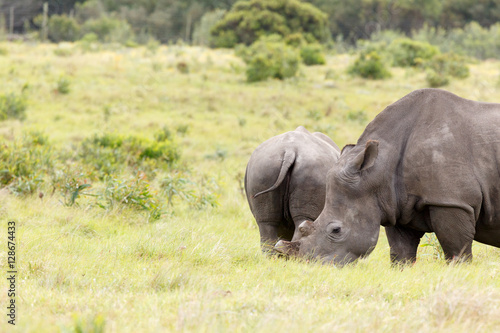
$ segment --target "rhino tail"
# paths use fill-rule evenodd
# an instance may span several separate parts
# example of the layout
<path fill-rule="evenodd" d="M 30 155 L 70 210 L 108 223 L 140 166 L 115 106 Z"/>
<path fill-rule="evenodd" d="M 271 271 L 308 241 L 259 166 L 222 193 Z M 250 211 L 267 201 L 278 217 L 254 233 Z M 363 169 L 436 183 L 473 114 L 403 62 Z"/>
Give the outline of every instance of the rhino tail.
<path fill-rule="evenodd" d="M 275 183 L 269 188 L 263 191 L 256 193 L 253 197 L 255 198 L 260 195 L 274 190 L 279 187 L 285 178 L 290 168 L 291 168 L 295 161 L 296 155 L 295 151 L 285 151 L 280 170 L 278 177 Z"/>

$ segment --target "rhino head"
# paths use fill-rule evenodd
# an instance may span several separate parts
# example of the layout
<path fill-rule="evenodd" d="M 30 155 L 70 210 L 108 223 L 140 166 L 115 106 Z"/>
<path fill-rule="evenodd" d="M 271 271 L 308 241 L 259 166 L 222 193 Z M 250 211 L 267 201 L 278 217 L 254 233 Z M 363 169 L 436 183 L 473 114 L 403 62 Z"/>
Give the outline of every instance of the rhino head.
<path fill-rule="evenodd" d="M 322 212 L 314 222 L 308 221 L 302 222 L 297 229 L 291 242 L 279 241 L 275 246 L 276 251 L 292 256 L 304 257 L 310 259 L 314 258 L 325 263 L 331 263 L 341 266 L 371 253 L 377 242 L 381 223 L 384 213 L 379 199 L 383 177 L 383 170 L 377 170 L 377 167 L 383 167 L 383 163 L 375 164 L 378 154 L 378 141 L 368 141 L 366 145 L 358 146 L 349 145 L 345 147 L 339 160 L 328 173 L 325 205 Z"/>

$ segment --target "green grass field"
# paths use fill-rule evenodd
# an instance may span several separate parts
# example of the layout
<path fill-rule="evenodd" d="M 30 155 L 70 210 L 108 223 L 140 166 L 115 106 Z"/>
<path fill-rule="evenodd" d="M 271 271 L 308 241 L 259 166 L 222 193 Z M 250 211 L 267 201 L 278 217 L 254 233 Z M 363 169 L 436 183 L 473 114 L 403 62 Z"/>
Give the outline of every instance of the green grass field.
<path fill-rule="evenodd" d="M 55 147 L 65 149 L 95 134 L 112 133 L 149 136 L 163 127 L 171 128 L 182 155 L 180 162 L 198 183 L 214 182 L 210 189 L 217 198 L 218 206 L 198 209 L 178 198 L 158 220 L 152 222 L 142 211 L 126 208 L 105 210 L 92 204 L 92 197 L 81 198 L 78 205 L 68 206 L 61 204 L 61 194 L 44 189 L 45 195 L 16 196 L 5 189 L 0 191 L 3 249 L 0 253 L 0 264 L 5 277 L 7 270 L 7 221 L 16 221 L 18 274 L 16 290 L 17 314 L 15 331 L 3 314 L 0 331 L 39 332 L 210 332 L 327 332 L 495 332 L 500 330 L 500 249 L 473 243 L 474 261 L 469 264 L 447 265 L 440 256 L 436 241 L 431 237 L 425 239 L 416 264 L 401 271 L 390 266 L 388 246 L 383 229 L 376 249 L 369 257 L 343 269 L 298 261 L 263 257 L 260 252 L 258 230 L 248 207 L 242 186 L 245 167 L 252 151 L 264 140 L 303 125 L 311 131 L 322 131 L 334 139 L 339 146 L 355 142 L 367 123 L 386 106 L 414 90 L 426 86 L 425 73 L 417 69 L 392 68 L 393 78 L 381 82 L 348 77 L 345 70 L 355 56 L 330 55 L 325 66 L 303 67 L 298 78 L 282 82 L 274 80 L 253 84 L 245 83 L 244 64 L 229 51 L 177 46 L 162 46 L 155 54 L 143 48 L 102 50 L 84 53 L 77 44 L 62 45 L 64 52 L 55 51 L 58 45 L 3 43 L 0 47 L 6 54 L 0 56 L 0 94 L 25 90 L 28 102 L 25 121 L 7 120 L 0 122 L 0 135 L 7 139 L 17 138 L 27 131 L 42 131 Z M 464 80 L 454 80 L 446 89 L 468 99 L 500 103 L 500 62 L 491 60 L 471 65 L 471 76 Z M 0 303 L 5 312 L 9 300 L 4 277 Z M 56 91 L 61 77 L 69 81 L 69 94 Z M 188 65 L 189 73 L 183 74 L 176 68 L 180 61 Z"/>

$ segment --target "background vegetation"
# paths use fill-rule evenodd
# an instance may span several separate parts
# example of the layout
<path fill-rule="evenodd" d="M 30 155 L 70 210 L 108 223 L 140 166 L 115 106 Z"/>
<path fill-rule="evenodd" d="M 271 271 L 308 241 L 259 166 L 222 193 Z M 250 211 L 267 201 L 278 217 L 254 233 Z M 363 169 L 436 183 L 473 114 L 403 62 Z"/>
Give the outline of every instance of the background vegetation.
<path fill-rule="evenodd" d="M 389 249 L 383 232 L 373 255 L 354 266 L 341 269 L 296 261 L 264 258 L 260 252 L 258 231 L 243 194 L 242 178 L 250 153 L 265 139 L 303 125 L 312 131 L 323 131 L 341 145 L 355 142 L 367 123 L 387 105 L 418 88 L 427 87 L 426 72 L 417 67 L 393 67 L 384 59 L 393 76 L 384 80 L 366 80 L 346 72 L 360 54 L 326 54 L 324 65 L 308 67 L 301 65 L 295 78 L 247 84 L 244 61 L 231 50 L 217 50 L 179 45 L 130 47 L 93 42 L 60 44 L 0 43 L 0 88 L 9 110 L 0 125 L 2 151 L 0 211 L 3 221 L 18 221 L 18 330 L 28 332 L 94 332 L 181 331 L 237 331 L 248 332 L 284 329 L 292 332 L 337 330 L 354 331 L 445 331 L 492 332 L 500 329 L 500 250 L 474 243 L 474 263 L 455 266 L 446 266 L 434 237 L 423 238 L 417 264 L 402 271 L 389 268 Z M 500 91 L 500 61 L 471 61 L 468 78 L 450 81 L 447 89 L 469 99 L 496 102 Z M 2 271 L 6 271 L 6 251 L 0 252 Z M 0 293 L 0 304 L 7 302 L 6 293 Z M 10 329 L 2 320 L 0 331 Z"/>
<path fill-rule="evenodd" d="M 375 33 L 386 30 L 394 30 L 409 35 L 423 28 L 438 31 L 438 35 L 454 31 L 453 35 L 460 35 L 470 23 L 475 22 L 486 30 L 500 21 L 500 3 L 495 0 L 357 0 L 350 1 L 336 0 L 310 0 L 305 1 L 318 8 L 326 15 L 329 32 L 335 41 L 347 41 L 352 45 L 359 39 L 368 39 Z M 228 11 L 239 1 L 236 0 L 51 0 L 47 0 L 50 15 L 65 15 L 73 17 L 80 22 L 91 20 L 99 20 L 105 17 L 125 21 L 135 35 L 137 40 L 146 42 L 151 37 L 165 43 L 170 41 L 175 42 L 180 39 L 188 43 L 201 41 L 199 35 L 206 35 L 215 22 L 222 17 L 221 12 Z M 26 32 L 41 29 L 41 22 L 35 18 L 42 13 L 43 0 L 1 0 L 0 5 L 0 14 L 6 15 L 0 19 L 7 30 L 10 22 L 10 7 L 14 9 L 14 28 L 16 32 Z M 288 2 L 280 0 L 273 3 L 283 4 Z M 240 1 L 240 9 L 246 1 Z M 253 20 L 259 20 L 258 14 Z"/>
<path fill-rule="evenodd" d="M 500 250 L 474 243 L 474 263 L 448 266 L 433 234 L 423 238 L 417 263 L 403 270 L 389 268 L 389 248 L 382 228 L 378 246 L 370 257 L 344 269 L 290 260 L 261 256 L 258 229 L 248 207 L 243 189 L 244 169 L 252 151 L 266 139 L 300 126 L 329 135 L 340 146 L 355 142 L 368 122 L 386 106 L 417 88 L 441 86 L 465 98 L 500 103 L 500 27 L 497 1 L 385 1 L 308 1 L 321 10 L 297 1 L 232 1 L 125 0 L 49 1 L 49 18 L 44 26 L 41 1 L 0 1 L 0 44 L 0 217 L 17 222 L 19 331 L 36 332 L 240 331 L 245 332 L 284 330 L 293 332 L 316 331 L 494 332 L 500 330 Z M 208 49 L 220 35 L 215 27 L 240 16 L 238 10 L 251 11 L 242 27 L 246 39 L 237 39 L 235 49 Z M 0 267 L 6 272 L 7 252 L 0 252 Z M 278 29 L 260 26 L 269 15 Z M 23 35 L 10 34 L 10 8 L 14 8 L 13 30 Z M 0 304 L 7 303 L 7 293 L 0 293 Z M 0 332 L 11 328 L 2 320 Z M 283 14 L 287 7 L 303 9 Z M 264 15 L 254 8 L 263 3 Z"/>

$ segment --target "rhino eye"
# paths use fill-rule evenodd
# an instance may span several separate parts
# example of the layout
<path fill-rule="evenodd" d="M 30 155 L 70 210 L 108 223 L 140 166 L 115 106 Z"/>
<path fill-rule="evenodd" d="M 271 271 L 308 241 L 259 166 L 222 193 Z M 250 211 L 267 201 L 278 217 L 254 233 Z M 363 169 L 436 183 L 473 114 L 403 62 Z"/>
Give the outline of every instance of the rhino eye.
<path fill-rule="evenodd" d="M 331 233 L 337 234 L 340 233 L 341 229 L 341 227 L 334 227 L 331 231 Z"/>

